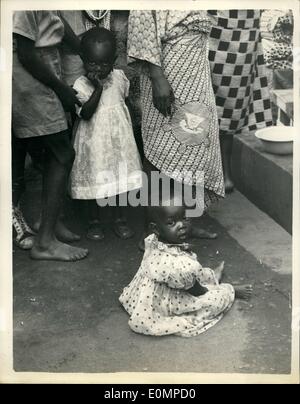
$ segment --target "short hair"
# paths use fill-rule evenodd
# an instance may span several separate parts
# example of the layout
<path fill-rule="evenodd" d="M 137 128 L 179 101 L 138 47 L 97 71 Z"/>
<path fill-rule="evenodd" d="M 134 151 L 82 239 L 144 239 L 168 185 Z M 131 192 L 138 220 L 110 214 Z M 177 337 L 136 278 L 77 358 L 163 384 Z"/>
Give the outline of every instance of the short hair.
<path fill-rule="evenodd" d="M 115 35 L 109 30 L 102 27 L 95 27 L 85 32 L 82 37 L 81 41 L 81 45 L 82 49 L 84 49 L 88 48 L 94 44 L 95 43 L 108 42 L 111 44 L 112 54 L 113 55 L 117 54 L 116 53 L 117 48 L 116 39 Z"/>
<path fill-rule="evenodd" d="M 160 191 L 158 201 L 158 205 L 151 206 L 151 205 L 147 206 L 147 217 L 149 222 L 153 222 L 156 223 L 160 220 L 160 216 L 164 208 L 169 207 L 167 206 L 185 207 L 184 203 L 182 199 L 182 195 L 175 191 L 173 187 L 170 190 L 170 191 L 169 195 L 163 195 Z"/>

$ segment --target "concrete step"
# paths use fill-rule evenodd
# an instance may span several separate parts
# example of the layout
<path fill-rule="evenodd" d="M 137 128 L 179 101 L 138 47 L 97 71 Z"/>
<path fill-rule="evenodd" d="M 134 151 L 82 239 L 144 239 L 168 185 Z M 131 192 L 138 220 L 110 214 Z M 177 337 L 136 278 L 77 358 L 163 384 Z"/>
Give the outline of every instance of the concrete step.
<path fill-rule="evenodd" d="M 247 135 L 237 135 L 234 139 L 232 165 L 233 175 L 236 188 L 248 198 L 253 203 L 272 218 L 291 234 L 292 232 L 292 204 L 293 182 L 293 155 L 284 156 L 272 155 L 263 151 L 260 141 L 252 133 Z"/>
<path fill-rule="evenodd" d="M 239 245 L 256 258 L 256 259 L 262 266 L 266 266 L 275 272 L 284 275 L 292 274 L 292 239 L 291 235 L 270 217 L 259 209 L 237 190 L 226 197 L 225 200 L 217 204 L 213 204 L 209 209 L 209 215 L 225 228 L 228 234 L 237 241 Z"/>

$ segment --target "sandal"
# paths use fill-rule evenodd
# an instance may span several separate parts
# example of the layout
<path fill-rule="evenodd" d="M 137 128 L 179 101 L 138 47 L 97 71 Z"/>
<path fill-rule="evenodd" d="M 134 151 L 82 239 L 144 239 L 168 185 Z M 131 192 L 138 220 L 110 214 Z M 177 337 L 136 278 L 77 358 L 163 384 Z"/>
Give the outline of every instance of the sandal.
<path fill-rule="evenodd" d="M 32 235 L 36 235 L 36 232 L 29 226 L 24 217 L 22 212 L 18 206 L 14 208 L 16 215 L 17 215 L 23 229 L 28 233 Z"/>
<path fill-rule="evenodd" d="M 35 238 L 35 234 L 34 232 L 27 223 L 19 207 L 13 207 L 12 212 L 12 219 L 13 225 L 16 235 L 14 239 L 14 244 L 18 246 L 20 249 L 25 250 L 29 250 L 33 247 Z"/>
<path fill-rule="evenodd" d="M 119 238 L 124 240 L 127 239 L 131 238 L 134 236 L 134 232 L 133 231 L 128 225 L 126 219 L 125 219 L 121 218 L 123 219 L 117 219 L 115 220 L 113 225 L 113 229 L 115 233 Z"/>
<path fill-rule="evenodd" d="M 87 231 L 86 237 L 91 240 L 96 241 L 100 241 L 104 239 L 104 234 L 100 221 L 96 220 L 89 222 L 89 227 Z"/>

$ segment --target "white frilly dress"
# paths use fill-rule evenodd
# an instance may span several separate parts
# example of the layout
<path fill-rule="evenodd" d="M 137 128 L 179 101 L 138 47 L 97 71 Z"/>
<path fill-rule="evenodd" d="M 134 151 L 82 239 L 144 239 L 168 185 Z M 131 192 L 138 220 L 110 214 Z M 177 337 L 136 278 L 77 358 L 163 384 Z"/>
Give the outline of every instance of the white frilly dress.
<path fill-rule="evenodd" d="M 153 234 L 145 239 L 145 253 L 139 270 L 129 285 L 125 287 L 119 299 L 121 303 L 130 316 L 129 325 L 132 330 L 139 333 L 157 336 L 172 334 L 185 337 L 192 337 L 202 333 L 217 323 L 231 307 L 234 301 L 235 295 L 233 286 L 229 284 L 219 284 L 213 270 L 201 266 L 195 253 L 185 251 L 175 246 L 169 246 L 159 241 Z M 203 295 L 195 297 L 186 291 L 194 285 L 196 280 L 209 290 Z"/>
<path fill-rule="evenodd" d="M 129 92 L 129 81 L 122 70 L 114 69 L 110 74 L 105 82 L 98 106 L 94 114 L 90 120 L 80 119 L 75 131 L 74 147 L 76 155 L 70 178 L 70 192 L 73 199 L 100 199 L 117 195 L 140 188 L 142 184 L 142 176 L 140 158 L 134 137 L 130 115 L 125 102 Z M 94 86 L 85 75 L 76 80 L 73 87 L 77 92 L 77 97 L 83 104 L 89 100 L 94 90 Z M 80 117 L 80 107 L 76 110 Z"/>

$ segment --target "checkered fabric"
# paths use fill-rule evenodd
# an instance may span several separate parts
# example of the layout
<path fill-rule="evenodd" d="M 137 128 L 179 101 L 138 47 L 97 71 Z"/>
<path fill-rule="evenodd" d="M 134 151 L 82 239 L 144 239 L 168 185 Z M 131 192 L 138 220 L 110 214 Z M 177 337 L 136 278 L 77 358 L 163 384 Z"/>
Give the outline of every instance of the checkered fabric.
<path fill-rule="evenodd" d="M 259 128 L 272 125 L 272 118 L 270 97 L 267 79 L 265 72 L 264 60 L 259 28 L 260 24 L 260 10 L 209 10 L 208 12 L 213 21 L 213 27 L 210 34 L 210 45 L 209 58 L 211 66 L 212 81 L 216 99 L 220 129 L 220 134 L 235 134 L 253 131 Z"/>

